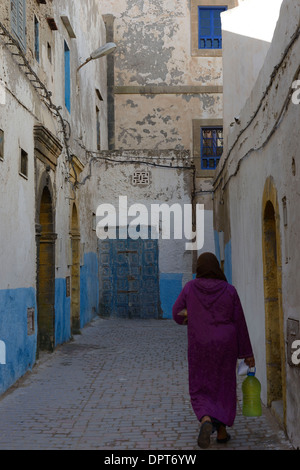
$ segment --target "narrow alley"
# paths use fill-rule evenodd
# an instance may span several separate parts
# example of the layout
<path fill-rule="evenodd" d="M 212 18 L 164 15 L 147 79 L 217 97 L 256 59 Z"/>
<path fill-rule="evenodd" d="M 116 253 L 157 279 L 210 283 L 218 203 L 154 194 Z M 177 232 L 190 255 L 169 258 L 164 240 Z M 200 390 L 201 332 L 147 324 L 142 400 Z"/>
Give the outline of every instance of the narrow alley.
<path fill-rule="evenodd" d="M 28 373 L 0 399 L 0 450 L 6 450 L 147 450 L 174 450 L 199 451 L 197 444 L 199 426 L 190 405 L 187 380 L 186 339 L 186 329 L 177 325 L 171 320 L 123 320 L 105 319 L 98 317 L 82 330 L 82 334 L 74 336 L 74 340 L 59 347 L 51 354 L 46 353 L 41 357 L 32 371 Z M 231 441 L 225 445 L 217 444 L 213 434 L 210 450 L 232 449 L 237 450 L 292 450 L 290 443 L 267 409 L 263 409 L 263 415 L 258 418 L 246 418 L 241 415 L 241 396 L 239 396 L 237 417 L 234 426 L 230 429 Z M 241 383 L 239 378 L 238 393 L 241 394 Z"/>
<path fill-rule="evenodd" d="M 233 356 L 232 369 L 227 374 L 228 353 L 208 354 L 209 327 L 200 327 L 202 348 L 191 350 L 209 370 L 194 375 L 211 381 L 218 396 L 206 390 L 206 394 L 217 408 L 229 389 L 234 392 L 234 372 L 236 355 L 255 361 L 264 410 L 260 418 L 242 417 L 241 376 L 238 381 L 238 411 L 228 444 L 218 445 L 214 433 L 209 450 L 300 450 L 300 298 L 299 252 L 300 240 L 300 163 L 299 140 L 300 118 L 300 0 L 56 0 L 1 0 L 0 8 L 0 450 L 42 449 L 124 451 L 136 450 L 198 452 L 199 426 L 189 398 L 186 330 L 173 321 L 173 306 L 187 283 L 198 276 L 197 267 L 201 254 L 210 253 L 218 265 L 218 275 L 209 267 L 199 277 L 229 281 L 241 298 L 216 296 L 223 305 L 207 304 L 206 312 L 231 312 L 220 323 L 240 325 L 235 312 L 243 309 L 252 347 L 238 336 L 246 351 Z M 207 359 L 222 358 L 217 376 Z M 234 347 L 234 336 L 228 336 L 227 346 Z M 271 410 L 276 411 L 283 428 L 276 422 Z"/>

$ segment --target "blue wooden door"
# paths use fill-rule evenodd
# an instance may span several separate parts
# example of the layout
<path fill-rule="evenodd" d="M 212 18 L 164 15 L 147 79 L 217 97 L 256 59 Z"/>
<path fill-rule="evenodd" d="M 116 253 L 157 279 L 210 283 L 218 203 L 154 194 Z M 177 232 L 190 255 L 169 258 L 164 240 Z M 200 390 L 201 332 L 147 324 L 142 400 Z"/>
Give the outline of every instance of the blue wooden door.
<path fill-rule="evenodd" d="M 100 314 L 107 316 L 112 316 L 124 318 L 156 318 L 160 317 L 159 296 L 158 255 L 158 245 L 157 240 L 131 240 L 133 239 L 121 240 L 99 240 L 99 261 L 100 295 Z"/>

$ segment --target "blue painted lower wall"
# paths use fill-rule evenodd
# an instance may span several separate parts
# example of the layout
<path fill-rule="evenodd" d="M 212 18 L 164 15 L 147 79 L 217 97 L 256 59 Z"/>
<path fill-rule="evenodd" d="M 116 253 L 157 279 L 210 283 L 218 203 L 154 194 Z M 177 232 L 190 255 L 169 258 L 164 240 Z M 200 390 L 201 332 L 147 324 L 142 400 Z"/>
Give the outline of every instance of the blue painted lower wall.
<path fill-rule="evenodd" d="M 99 305 L 99 285 L 98 264 L 97 253 L 88 253 L 84 255 L 84 264 L 80 270 L 80 326 L 81 328 L 89 322 L 91 321 L 94 316 L 98 313 Z"/>
<path fill-rule="evenodd" d="M 84 255 L 84 264 L 80 269 L 80 328 L 82 328 L 89 322 L 90 322 L 98 311 L 99 299 L 98 266 L 97 255 L 94 253 L 89 253 Z M 71 336 L 71 297 L 66 297 L 66 278 L 55 279 L 55 329 L 56 345 L 61 344 L 69 340 Z"/>
<path fill-rule="evenodd" d="M 84 264 L 80 269 L 80 328 L 82 328 L 88 323 L 89 323 L 98 311 L 99 299 L 98 270 L 98 266 L 97 255 L 94 253 L 89 253 L 84 255 Z M 55 329 L 56 345 L 61 344 L 69 340 L 71 336 L 71 297 L 66 297 L 66 282 L 65 278 L 55 280 Z"/>
<path fill-rule="evenodd" d="M 0 345 L 5 344 L 5 356 L 6 364 L 0 364 L 0 396 L 29 370 L 31 370 L 36 361 L 37 343 L 37 309 L 36 290 L 32 288 L 22 288 L 18 289 L 0 290 Z M 99 300 L 98 267 L 97 254 L 89 253 L 84 256 L 84 264 L 81 268 L 80 279 L 81 283 L 80 292 L 81 300 L 80 327 L 85 326 L 95 315 L 98 311 Z M 70 326 L 71 298 L 66 295 L 66 278 L 56 278 L 55 283 L 55 345 L 61 344 L 69 340 L 71 336 Z M 34 324 L 34 334 L 28 334 L 27 327 L 27 308 L 34 308 L 35 313 Z"/>
<path fill-rule="evenodd" d="M 37 338 L 36 334 L 37 328 L 37 319 L 36 292 L 34 288 L 23 288 L 19 289 L 0 290 L 0 340 L 4 342 L 6 347 L 6 364 L 0 364 L 0 395 L 12 385 L 34 365 L 36 357 L 36 352 Z M 27 308 L 35 308 L 35 333 L 32 335 L 27 335 Z"/>
<path fill-rule="evenodd" d="M 55 345 L 61 344 L 69 340 L 71 336 L 71 332 L 70 330 L 71 326 L 71 322 L 70 320 L 71 314 L 70 310 L 71 306 L 71 298 L 67 297 L 66 286 L 66 278 L 57 278 L 55 281 Z"/>
<path fill-rule="evenodd" d="M 160 291 L 160 298 L 162 313 L 162 318 L 167 319 L 172 318 L 172 308 L 176 300 L 182 289 L 183 274 L 179 273 L 160 273 L 160 279 L 159 283 Z"/>

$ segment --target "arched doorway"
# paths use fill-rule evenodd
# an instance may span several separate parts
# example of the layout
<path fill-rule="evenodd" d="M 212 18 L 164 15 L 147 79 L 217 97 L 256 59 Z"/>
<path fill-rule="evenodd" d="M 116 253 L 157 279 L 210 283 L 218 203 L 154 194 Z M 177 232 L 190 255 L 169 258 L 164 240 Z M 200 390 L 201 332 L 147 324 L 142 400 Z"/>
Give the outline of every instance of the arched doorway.
<path fill-rule="evenodd" d="M 37 295 L 38 317 L 38 350 L 48 350 L 53 351 L 55 344 L 55 252 L 55 241 L 56 237 L 54 233 L 54 218 L 52 202 L 52 198 L 48 187 L 45 187 L 42 193 L 39 214 L 39 223 L 37 227 Z"/>
<path fill-rule="evenodd" d="M 78 334 L 80 330 L 80 232 L 78 216 L 76 205 L 74 202 L 72 209 L 71 220 L 71 227 L 70 234 L 71 238 L 72 254 L 71 279 L 71 330 L 72 334 Z"/>
<path fill-rule="evenodd" d="M 285 376 L 285 355 L 282 302 L 281 286 L 282 288 L 281 273 L 282 268 L 281 261 L 281 247 L 280 232 L 279 209 L 277 199 L 277 195 L 273 180 L 269 178 L 266 184 L 263 205 L 263 256 L 264 278 L 265 313 L 266 355 L 267 391 L 267 405 L 275 409 L 277 417 L 281 419 L 283 424 L 285 424 L 285 397 L 286 393 Z"/>

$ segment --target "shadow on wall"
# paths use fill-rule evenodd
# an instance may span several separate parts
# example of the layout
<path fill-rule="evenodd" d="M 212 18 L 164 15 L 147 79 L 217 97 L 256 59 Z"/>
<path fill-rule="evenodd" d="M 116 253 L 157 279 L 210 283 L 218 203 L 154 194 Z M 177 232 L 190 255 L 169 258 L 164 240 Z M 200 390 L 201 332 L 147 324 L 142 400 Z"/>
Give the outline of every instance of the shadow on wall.
<path fill-rule="evenodd" d="M 231 244 L 231 240 L 226 244 L 224 245 L 224 249 L 221 248 L 220 243 L 220 232 L 216 231 L 214 232 L 215 244 L 215 253 L 217 257 L 225 275 L 229 283 L 232 284 L 232 259 Z"/>

